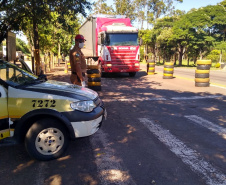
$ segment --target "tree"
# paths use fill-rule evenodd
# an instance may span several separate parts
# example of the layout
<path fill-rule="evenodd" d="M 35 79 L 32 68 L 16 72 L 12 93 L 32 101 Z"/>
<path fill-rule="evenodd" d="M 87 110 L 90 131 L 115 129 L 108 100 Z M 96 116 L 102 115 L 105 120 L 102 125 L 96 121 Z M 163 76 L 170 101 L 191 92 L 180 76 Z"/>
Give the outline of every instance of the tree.
<path fill-rule="evenodd" d="M 185 49 L 186 45 L 187 47 L 189 43 L 193 37 L 193 35 L 190 31 L 192 27 L 192 25 L 188 18 L 187 18 L 185 14 L 183 17 L 176 22 L 175 23 L 173 27 L 173 34 L 171 38 L 171 40 L 175 42 L 177 46 L 177 50 L 179 54 L 179 66 L 183 65 L 182 64 L 182 62 L 183 56 L 186 50 Z"/>
<path fill-rule="evenodd" d="M 22 53 L 26 54 L 30 53 L 29 49 L 26 43 L 20 39 L 18 38 L 16 38 L 16 51 L 22 51 Z"/>
<path fill-rule="evenodd" d="M 159 18 L 163 15 L 165 15 L 173 13 L 174 7 L 171 5 L 173 5 L 173 1 L 183 2 L 183 0 L 135 0 L 137 14 L 138 16 L 138 21 L 139 19 L 141 23 L 143 26 L 143 21 L 147 20 L 147 25 L 150 24 L 152 24 Z M 142 26 L 141 29 L 143 28 Z"/>
<path fill-rule="evenodd" d="M 170 28 L 165 27 L 161 32 L 161 33 L 157 38 L 158 47 L 160 48 L 161 55 L 164 60 L 169 61 L 170 61 L 172 57 L 175 53 L 176 52 L 175 45 L 174 41 L 172 40 L 171 39 L 173 33 L 172 28 L 168 27 Z"/>
<path fill-rule="evenodd" d="M 195 62 L 197 58 L 201 53 L 201 58 L 204 51 L 205 51 L 207 55 L 210 51 L 212 47 L 223 40 L 224 40 L 226 23 L 226 12 L 224 6 L 223 6 L 219 4 L 218 5 L 212 6 L 208 6 L 197 10 L 193 10 L 188 13 L 184 17 L 190 25 L 190 27 L 188 30 L 188 34 L 190 34 L 190 39 L 187 46 L 189 56 L 193 56 L 194 58 L 194 62 Z M 182 20 L 181 24 L 184 24 L 185 20 Z M 180 27 L 183 28 L 183 26 Z"/>
<path fill-rule="evenodd" d="M 177 21 L 179 19 L 177 15 L 170 17 L 166 17 L 159 19 L 155 22 L 154 27 L 150 30 L 145 30 L 141 32 L 142 39 L 144 40 L 144 44 L 146 44 L 151 47 L 151 50 L 154 56 L 154 60 L 156 60 L 157 53 L 158 51 L 161 52 L 160 55 L 167 60 L 169 60 L 172 55 L 176 52 L 175 49 L 175 45 L 174 40 L 171 39 L 172 35 L 172 28 L 176 20 Z"/>
<path fill-rule="evenodd" d="M 210 59 L 213 63 L 217 63 L 219 61 L 220 57 L 220 51 L 218 50 L 212 50 L 208 56 L 207 54 L 207 59 Z"/>
<path fill-rule="evenodd" d="M 107 5 L 106 0 L 98 0 L 98 1 L 94 3 L 93 15 L 94 14 L 104 14 L 113 15 L 115 13 L 113 8 L 112 5 L 110 6 Z"/>
<path fill-rule="evenodd" d="M 34 0 L 30 1 L 24 0 L 16 1 L 18 0 L 5 0 L 1 3 L 2 7 L 1 18 L 3 17 L 3 21 L 0 22 L 1 26 L 0 27 L 6 30 L 12 29 L 17 31 L 20 30 L 26 30 L 27 25 L 30 24 L 32 25 L 33 42 L 35 51 L 34 54 L 36 62 L 36 74 L 40 74 L 40 67 L 39 38 L 39 29 L 38 25 L 42 25 L 47 21 L 45 20 L 51 21 L 52 16 L 51 15 L 52 12 L 57 12 L 59 15 L 59 19 L 64 19 L 64 15 L 74 14 L 80 13 L 85 16 L 86 14 L 85 10 L 86 8 L 90 9 L 90 3 L 86 0 L 66 0 L 62 1 L 48 0 Z M 5 37 L 4 31 L 0 36 Z"/>
<path fill-rule="evenodd" d="M 129 19 L 130 17 L 131 22 L 133 22 L 136 18 L 136 14 L 134 13 L 135 9 L 135 8 L 134 4 L 132 0 L 114 0 L 115 10 L 116 8 L 115 14 L 118 15 L 126 15 Z"/>

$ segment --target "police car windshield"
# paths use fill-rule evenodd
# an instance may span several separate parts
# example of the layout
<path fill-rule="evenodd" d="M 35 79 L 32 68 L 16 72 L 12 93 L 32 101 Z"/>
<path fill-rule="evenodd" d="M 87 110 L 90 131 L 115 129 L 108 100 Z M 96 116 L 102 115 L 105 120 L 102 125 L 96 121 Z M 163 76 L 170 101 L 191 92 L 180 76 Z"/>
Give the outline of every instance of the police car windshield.
<path fill-rule="evenodd" d="M 0 79 L 6 82 L 8 85 L 15 86 L 23 85 L 28 84 L 33 84 L 38 82 L 42 82 L 38 79 L 38 77 L 33 74 L 26 71 L 20 68 L 19 68 L 15 65 L 7 62 L 1 61 L 0 62 Z"/>
<path fill-rule="evenodd" d="M 105 44 L 109 46 L 137 46 L 138 44 L 138 33 L 107 33 L 106 35 Z"/>

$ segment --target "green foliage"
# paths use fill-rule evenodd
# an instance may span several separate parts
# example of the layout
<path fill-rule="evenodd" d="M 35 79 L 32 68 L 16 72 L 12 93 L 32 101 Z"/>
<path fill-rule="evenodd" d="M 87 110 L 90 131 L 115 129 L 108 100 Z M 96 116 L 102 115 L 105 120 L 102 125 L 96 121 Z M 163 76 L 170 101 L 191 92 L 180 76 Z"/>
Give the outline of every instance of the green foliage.
<path fill-rule="evenodd" d="M 33 31 L 38 31 L 37 25 L 44 25 L 47 20 L 50 22 L 52 21 L 52 12 L 57 12 L 59 16 L 57 19 L 60 23 L 64 23 L 64 16 L 67 15 L 80 13 L 85 16 L 86 15 L 85 8 L 91 9 L 91 4 L 86 0 L 67 0 L 61 1 L 49 0 L 43 1 L 37 0 L 33 0 L 32 2 L 25 0 L 16 1 L 14 0 L 10 1 L 6 0 L 6 1 L 1 2 L 1 9 L 0 16 L 1 14 L 0 26 L 1 30 L 0 39 L 0 43 L 6 36 L 5 32 L 9 30 L 13 30 L 18 31 L 20 30 L 25 31 L 28 27 L 28 26 L 32 25 Z M 33 35 L 34 38 L 39 36 Z M 36 42 L 33 44 L 36 44 L 37 40 Z"/>
<path fill-rule="evenodd" d="M 29 48 L 25 42 L 18 38 L 16 38 L 16 51 L 22 51 L 23 54 L 29 54 L 30 53 Z"/>
<path fill-rule="evenodd" d="M 115 10 L 116 8 L 115 13 L 117 15 L 125 15 L 130 18 L 132 22 L 136 19 L 136 14 L 134 13 L 135 9 L 135 4 L 134 6 L 133 0 L 114 0 Z"/>
<path fill-rule="evenodd" d="M 140 61 L 143 61 L 144 59 L 144 49 L 143 45 L 140 49 Z"/>
<path fill-rule="evenodd" d="M 98 1 L 94 3 L 93 14 L 106 14 L 111 15 L 115 14 L 114 10 L 112 6 L 113 5 L 109 6 L 107 5 L 106 0 L 98 0 Z"/>
<path fill-rule="evenodd" d="M 220 63 L 216 63 L 215 66 L 215 68 L 220 68 L 221 66 L 221 64 Z"/>
<path fill-rule="evenodd" d="M 226 53 L 225 51 L 222 55 L 222 61 L 226 63 Z"/>
<path fill-rule="evenodd" d="M 55 12 L 53 13 L 52 14 L 52 20 L 50 21 L 47 20 L 45 24 L 43 25 L 39 25 L 39 30 L 40 48 L 42 51 L 49 52 L 53 52 L 56 56 L 58 53 L 58 44 L 60 44 L 61 50 L 61 54 L 67 55 L 72 45 L 72 41 L 74 40 L 74 36 L 78 33 L 78 29 L 80 25 L 79 21 L 78 20 L 75 15 L 64 15 L 64 22 L 60 22 L 59 20 L 59 16 L 60 15 Z"/>
<path fill-rule="evenodd" d="M 172 18 L 177 18 L 172 21 L 165 19 L 156 22 L 153 29 L 157 31 L 158 29 L 157 40 L 157 45 L 159 48 L 160 53 L 163 58 L 163 53 L 169 55 L 174 49 L 172 48 L 178 47 L 179 59 L 180 64 L 182 64 L 182 56 L 185 54 L 196 61 L 197 57 L 201 54 L 209 53 L 214 46 L 224 51 L 225 47 L 224 39 L 226 35 L 226 29 L 225 31 L 226 23 L 226 13 L 225 8 L 220 5 L 215 6 L 209 6 L 188 12 L 187 14 L 182 14 L 179 16 L 169 17 Z M 211 55 L 207 56 L 213 58 L 214 61 L 218 60 L 217 55 Z M 172 27 L 172 32 L 170 37 L 170 35 L 167 28 Z"/>
<path fill-rule="evenodd" d="M 214 63 L 215 63 L 219 61 L 220 57 L 220 51 L 218 50 L 212 50 L 208 56 L 207 55 L 207 59 L 213 60 L 211 61 Z"/>
<path fill-rule="evenodd" d="M 215 48 L 219 50 L 223 50 L 226 51 L 226 41 L 222 41 L 220 42 L 215 42 Z"/>
<path fill-rule="evenodd" d="M 172 4 L 174 0 L 114 0 L 114 6 L 108 6 L 107 0 L 97 0 L 94 4 L 94 13 L 115 14 L 127 15 L 132 21 L 137 20 L 140 22 L 141 28 L 143 28 L 143 21 L 148 21 L 149 24 L 152 24 L 152 29 L 148 30 L 139 30 L 139 36 L 143 38 L 143 42 L 155 56 L 160 56 L 165 60 L 169 60 L 173 56 L 179 53 L 181 62 L 183 56 L 188 57 L 194 61 L 201 55 L 210 57 L 215 62 L 219 61 L 220 53 L 209 52 L 214 49 L 218 50 L 222 52 L 222 60 L 226 62 L 226 41 L 226 0 L 214 6 L 209 6 L 198 9 L 193 9 L 186 13 L 178 10 L 174 10 Z M 44 53 L 49 51 L 58 54 L 58 44 L 60 44 L 62 53 L 66 55 L 70 49 L 72 41 L 77 32 L 83 18 L 77 14 L 86 15 L 85 9 L 90 8 L 91 4 L 86 0 L 67 0 L 61 1 L 47 0 L 43 3 L 39 0 L 33 0 L 32 2 L 25 0 L 16 1 L 14 0 L 10 1 L 6 0 L 1 2 L 0 23 L 0 43 L 5 37 L 7 31 L 11 29 L 16 30 L 23 30 L 28 39 L 30 46 L 34 46 L 38 42 L 40 48 Z M 36 30 L 39 35 L 34 35 Z M 169 15 L 162 18 L 162 15 Z M 179 3 L 183 0 L 177 0 Z"/>

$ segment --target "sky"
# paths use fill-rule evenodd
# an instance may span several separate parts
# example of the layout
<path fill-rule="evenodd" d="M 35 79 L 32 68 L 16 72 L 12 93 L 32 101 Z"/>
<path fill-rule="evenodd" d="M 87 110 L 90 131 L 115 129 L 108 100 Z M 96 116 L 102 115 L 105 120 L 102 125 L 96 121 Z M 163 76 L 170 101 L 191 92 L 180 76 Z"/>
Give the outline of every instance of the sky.
<path fill-rule="evenodd" d="M 217 5 L 217 3 L 219 3 L 223 1 L 224 0 L 183 0 L 183 3 L 180 3 L 178 2 L 174 4 L 175 8 L 181 10 L 185 10 L 186 12 L 192 9 L 192 8 L 196 8 L 197 9 L 201 7 L 204 7 L 210 5 Z"/>
<path fill-rule="evenodd" d="M 183 0 L 183 2 L 182 3 L 178 2 L 174 2 L 174 5 L 175 9 L 183 10 L 187 12 L 192 9 L 194 8 L 199 9 L 197 8 L 205 7 L 209 5 L 217 5 L 217 3 L 219 3 L 223 1 L 224 0 Z M 133 26 L 138 27 L 136 28 L 140 29 L 140 24 L 138 22 L 134 22 Z M 147 27 L 147 23 L 145 21 L 144 23 L 144 29 L 148 28 Z"/>
<path fill-rule="evenodd" d="M 217 3 L 219 3 L 223 1 L 224 0 L 183 0 L 183 3 L 179 3 L 179 2 L 174 3 L 175 9 L 183 10 L 187 12 L 193 8 L 199 9 L 197 8 L 204 7 L 210 5 L 217 5 Z M 25 41 L 26 43 L 27 41 L 25 36 L 21 36 L 17 35 L 17 38 L 19 38 Z M 108 5 L 109 4 L 113 4 L 113 0 L 107 0 Z M 135 23 L 134 25 L 135 27 L 139 28 L 138 23 Z M 146 25 L 144 22 L 144 26 Z M 93 3 L 93 0 L 92 1 Z"/>

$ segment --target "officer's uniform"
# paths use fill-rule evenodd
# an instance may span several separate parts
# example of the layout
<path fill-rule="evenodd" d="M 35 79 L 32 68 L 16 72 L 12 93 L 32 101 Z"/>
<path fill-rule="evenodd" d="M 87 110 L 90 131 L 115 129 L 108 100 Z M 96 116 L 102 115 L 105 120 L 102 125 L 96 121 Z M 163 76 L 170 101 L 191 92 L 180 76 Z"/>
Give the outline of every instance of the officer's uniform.
<path fill-rule="evenodd" d="M 73 48 L 71 52 L 73 52 L 71 56 L 70 54 L 70 59 L 71 71 L 72 73 L 70 78 L 71 82 L 72 83 L 77 85 L 81 85 L 81 79 L 80 79 L 78 74 L 76 74 L 80 71 L 76 68 L 79 67 L 80 67 L 83 77 L 83 78 L 85 77 L 86 67 L 86 63 L 84 54 L 79 49 L 75 47 L 76 48 Z M 74 54 L 75 56 L 75 62 L 72 57 L 73 57 Z"/>

